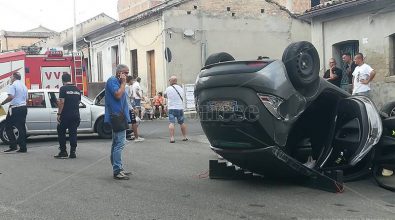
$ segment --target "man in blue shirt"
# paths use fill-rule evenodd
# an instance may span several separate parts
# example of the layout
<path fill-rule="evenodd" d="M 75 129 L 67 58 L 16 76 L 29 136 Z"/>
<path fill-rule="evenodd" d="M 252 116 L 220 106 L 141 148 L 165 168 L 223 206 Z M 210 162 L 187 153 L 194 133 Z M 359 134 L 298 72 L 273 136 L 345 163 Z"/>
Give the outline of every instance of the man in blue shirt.
<path fill-rule="evenodd" d="M 106 83 L 105 91 L 105 116 L 104 121 L 107 123 L 111 123 L 111 114 L 123 114 L 128 123 L 130 122 L 129 111 L 127 100 L 127 96 L 125 92 L 126 80 L 127 76 L 129 72 L 129 68 L 123 64 L 119 64 L 116 68 L 116 75 L 109 78 Z M 114 179 L 123 180 L 128 180 L 131 173 L 124 171 L 122 164 L 122 152 L 125 144 L 126 138 L 126 129 L 118 132 L 113 131 L 112 138 L 111 159 L 111 163 L 113 167 L 113 175 Z"/>
<path fill-rule="evenodd" d="M 25 127 L 27 112 L 26 102 L 27 98 L 27 88 L 21 80 L 21 75 L 16 72 L 11 77 L 11 84 L 8 89 L 8 97 L 0 104 L 3 105 L 10 102 L 8 113 L 6 119 L 6 132 L 10 142 L 10 148 L 4 152 L 9 152 L 17 150 L 17 143 L 20 148 L 17 152 L 22 153 L 27 153 L 26 142 L 26 125 Z M 13 127 L 17 128 L 19 132 L 19 136 L 17 141 L 13 131 Z"/>

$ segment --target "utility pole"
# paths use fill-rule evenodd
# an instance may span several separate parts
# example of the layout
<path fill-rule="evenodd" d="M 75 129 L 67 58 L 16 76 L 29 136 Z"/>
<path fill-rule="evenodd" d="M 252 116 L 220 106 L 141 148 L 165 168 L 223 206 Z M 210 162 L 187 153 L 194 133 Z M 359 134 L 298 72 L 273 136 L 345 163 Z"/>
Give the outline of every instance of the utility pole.
<path fill-rule="evenodd" d="M 76 0 L 73 0 L 73 20 L 74 18 L 73 27 L 73 53 L 74 55 L 77 51 L 76 44 Z"/>

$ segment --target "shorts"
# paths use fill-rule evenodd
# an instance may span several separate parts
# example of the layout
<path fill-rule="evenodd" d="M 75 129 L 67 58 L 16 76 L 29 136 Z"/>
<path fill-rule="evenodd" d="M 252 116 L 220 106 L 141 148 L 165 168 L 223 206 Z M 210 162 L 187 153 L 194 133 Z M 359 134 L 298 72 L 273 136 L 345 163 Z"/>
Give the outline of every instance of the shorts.
<path fill-rule="evenodd" d="M 176 124 L 175 123 L 175 119 L 177 118 L 178 125 L 179 123 L 180 125 L 184 123 L 184 113 L 182 109 L 169 109 L 168 114 L 169 115 L 169 119 L 170 123 Z"/>
<path fill-rule="evenodd" d="M 131 122 L 131 123 L 128 124 L 136 124 L 137 123 L 134 111 L 133 110 L 129 110 L 129 114 Z"/>
<path fill-rule="evenodd" d="M 352 94 L 354 95 L 367 96 L 365 97 L 371 98 L 370 95 L 370 90 L 368 90 L 368 91 L 356 93 Z"/>
<path fill-rule="evenodd" d="M 141 99 L 134 99 L 134 107 L 139 108 L 141 108 Z"/>

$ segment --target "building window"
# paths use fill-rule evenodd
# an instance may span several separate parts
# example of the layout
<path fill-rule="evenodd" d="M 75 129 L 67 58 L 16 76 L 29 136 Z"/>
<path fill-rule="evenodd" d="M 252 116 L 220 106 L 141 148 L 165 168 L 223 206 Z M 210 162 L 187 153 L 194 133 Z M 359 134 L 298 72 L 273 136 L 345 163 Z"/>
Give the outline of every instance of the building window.
<path fill-rule="evenodd" d="M 43 92 L 33 92 L 28 94 L 27 105 L 27 107 L 32 108 L 46 108 L 45 97 Z"/>
<path fill-rule="evenodd" d="M 320 0 L 311 0 L 311 7 L 313 7 L 319 5 L 321 3 Z"/>
<path fill-rule="evenodd" d="M 131 66 L 132 74 L 133 78 L 137 78 L 138 76 L 138 64 L 137 49 L 133 50 L 130 51 L 131 62 Z"/>
<path fill-rule="evenodd" d="M 97 53 L 97 65 L 98 77 L 97 81 L 98 79 L 98 82 L 102 82 L 103 80 L 103 68 L 102 57 L 102 53 L 101 51 Z"/>
<path fill-rule="evenodd" d="M 390 50 L 389 57 L 390 69 L 389 73 L 390 71 L 390 76 L 395 76 L 395 34 L 392 34 L 390 37 L 390 45 L 389 52 Z"/>

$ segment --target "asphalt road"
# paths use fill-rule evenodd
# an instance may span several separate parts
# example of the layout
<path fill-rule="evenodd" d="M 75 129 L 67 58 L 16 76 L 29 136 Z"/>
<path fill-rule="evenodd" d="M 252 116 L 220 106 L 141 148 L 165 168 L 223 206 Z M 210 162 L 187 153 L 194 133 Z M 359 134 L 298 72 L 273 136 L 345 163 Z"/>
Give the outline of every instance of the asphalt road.
<path fill-rule="evenodd" d="M 341 194 L 330 193 L 288 183 L 261 179 L 251 180 L 212 180 L 207 178 L 208 160 L 217 158 L 208 147 L 208 143 L 197 121 L 189 121 L 190 141 L 182 142 L 179 135 L 175 144 L 169 144 L 166 121 L 154 121 L 141 124 L 141 132 L 147 141 L 140 143 L 129 142 L 124 152 L 124 164 L 127 170 L 134 172 L 129 181 L 113 180 L 109 158 L 110 148 L 110 140 L 102 140 L 90 135 L 80 138 L 76 159 L 57 160 L 52 157 L 58 152 L 57 148 L 56 137 L 35 137 L 29 140 L 27 154 L 0 154 L 0 207 L 0 219 L 395 219 L 395 194 L 377 187 L 371 179 L 346 184 L 346 191 Z M 0 150 L 2 151 L 8 147 L 1 145 Z"/>

